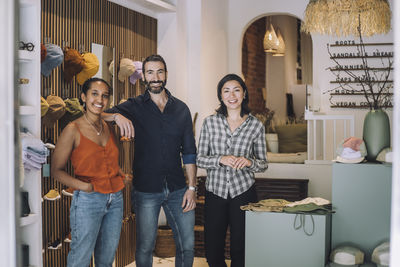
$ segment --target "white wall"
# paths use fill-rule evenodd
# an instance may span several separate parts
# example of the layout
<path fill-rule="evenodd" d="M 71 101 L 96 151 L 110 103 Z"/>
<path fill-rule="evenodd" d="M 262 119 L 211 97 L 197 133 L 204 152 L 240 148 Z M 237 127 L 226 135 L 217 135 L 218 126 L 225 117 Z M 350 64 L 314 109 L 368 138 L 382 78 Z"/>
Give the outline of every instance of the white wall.
<path fill-rule="evenodd" d="M 195 112 L 199 113 L 198 119 L 196 125 L 196 137 L 198 138 L 202 122 L 205 117 L 213 113 L 218 106 L 216 90 L 217 83 L 227 72 L 227 65 L 228 61 L 227 56 L 227 32 L 228 0 L 221 0 L 217 1 L 209 0 L 176 0 L 177 13 L 160 14 L 158 17 L 158 25 L 159 29 L 158 38 L 158 53 L 164 57 L 168 65 L 168 82 L 167 86 L 175 96 L 187 103 L 193 116 Z"/>
<path fill-rule="evenodd" d="M 400 251 L 400 142 L 399 137 L 394 139 L 393 149 L 394 153 L 393 160 L 392 187 L 391 228 L 391 232 L 390 241 L 391 251 Z M 400 55 L 400 2 L 396 1 L 393 11 L 393 14 L 397 14 L 394 19 L 395 37 L 395 83 L 394 98 L 395 102 L 394 113 L 393 135 L 398 136 L 400 135 L 400 68 L 399 70 Z M 390 253 L 390 266 L 400 266 L 400 253 Z"/>
<path fill-rule="evenodd" d="M 0 209 L 2 217 L 0 220 L 0 260 L 3 266 L 16 266 L 17 262 L 17 255 L 16 244 L 20 242 L 16 236 L 16 223 L 18 223 L 16 211 L 16 195 L 17 187 L 15 178 L 14 165 L 14 96 L 15 80 L 17 75 L 14 71 L 14 58 L 16 54 L 15 47 L 16 41 L 15 20 L 15 2 L 11 0 L 0 2 L 0 35 L 2 39 L 0 46 L 1 51 L 7 51 L 3 56 L 0 66 L 0 91 L 1 95 L 0 104 L 0 145 L 1 149 L 0 162 L 0 168 L 2 172 L 2 176 L 0 180 Z"/>

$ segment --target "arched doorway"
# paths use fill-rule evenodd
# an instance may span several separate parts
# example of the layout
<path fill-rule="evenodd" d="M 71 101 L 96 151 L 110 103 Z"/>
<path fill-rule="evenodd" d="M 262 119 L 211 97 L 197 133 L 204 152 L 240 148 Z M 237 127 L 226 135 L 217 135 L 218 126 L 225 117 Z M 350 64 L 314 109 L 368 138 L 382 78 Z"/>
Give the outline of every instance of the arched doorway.
<path fill-rule="evenodd" d="M 295 120 L 298 121 L 304 117 L 304 111 L 306 104 L 306 85 L 312 84 L 312 43 L 311 36 L 300 32 L 300 27 L 301 21 L 294 16 L 286 15 L 273 15 L 269 16 L 265 16 L 255 21 L 249 26 L 244 34 L 242 44 L 242 72 L 249 90 L 250 98 L 250 106 L 254 114 L 262 112 L 267 108 L 274 111 L 274 121 L 280 124 Z M 280 32 L 285 44 L 284 55 L 278 56 L 274 53 L 265 53 L 263 45 L 263 40 L 267 29 L 269 29 L 271 24 L 276 32 Z"/>

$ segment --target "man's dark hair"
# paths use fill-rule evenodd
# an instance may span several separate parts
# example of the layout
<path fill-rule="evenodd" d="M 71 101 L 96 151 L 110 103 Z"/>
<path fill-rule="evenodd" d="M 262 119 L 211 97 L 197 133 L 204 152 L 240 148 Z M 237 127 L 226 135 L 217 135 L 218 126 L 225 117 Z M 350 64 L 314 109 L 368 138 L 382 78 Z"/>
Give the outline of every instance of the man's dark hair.
<path fill-rule="evenodd" d="M 151 55 L 149 56 L 143 61 L 142 66 L 142 72 L 145 73 L 145 66 L 147 62 L 156 61 L 161 62 L 163 63 L 165 72 L 167 72 L 167 67 L 165 61 L 162 57 L 162 56 L 155 54 L 157 55 Z"/>
<path fill-rule="evenodd" d="M 222 78 L 219 82 L 217 88 L 217 90 L 218 98 L 220 102 L 220 107 L 215 111 L 219 114 L 223 115 L 227 118 L 227 108 L 225 104 L 223 103 L 222 98 L 222 89 L 224 85 L 226 82 L 234 80 L 238 82 L 243 89 L 244 97 L 244 98 L 241 104 L 241 110 L 240 115 L 242 118 L 245 114 L 249 114 L 251 110 L 248 106 L 249 100 L 249 96 L 247 87 L 244 81 L 238 75 L 234 74 L 228 74 Z"/>

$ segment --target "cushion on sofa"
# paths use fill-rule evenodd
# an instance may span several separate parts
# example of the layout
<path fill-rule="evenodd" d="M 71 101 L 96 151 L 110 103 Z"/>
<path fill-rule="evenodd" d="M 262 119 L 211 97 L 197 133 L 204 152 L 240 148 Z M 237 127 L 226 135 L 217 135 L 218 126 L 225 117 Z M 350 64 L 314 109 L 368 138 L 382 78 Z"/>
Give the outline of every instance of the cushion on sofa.
<path fill-rule="evenodd" d="M 275 127 L 277 134 L 278 132 L 279 148 L 279 153 L 292 153 L 303 152 L 307 151 L 307 124 L 290 124 L 288 125 L 283 125 Z"/>

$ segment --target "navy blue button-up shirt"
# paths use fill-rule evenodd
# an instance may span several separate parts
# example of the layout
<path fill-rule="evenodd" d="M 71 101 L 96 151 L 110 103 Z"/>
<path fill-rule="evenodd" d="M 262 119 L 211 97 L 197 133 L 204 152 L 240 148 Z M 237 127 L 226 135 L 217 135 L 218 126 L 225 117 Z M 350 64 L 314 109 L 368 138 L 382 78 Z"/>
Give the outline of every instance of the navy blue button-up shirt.
<path fill-rule="evenodd" d="M 186 104 L 171 95 L 169 91 L 165 89 L 168 96 L 168 100 L 163 113 L 152 100 L 148 91 L 141 95 L 135 98 L 130 98 L 125 102 L 106 111 L 110 113 L 119 113 L 132 121 L 135 129 L 135 143 L 133 169 L 133 184 L 136 190 L 143 192 L 161 192 L 166 184 L 171 192 L 187 186 L 182 167 L 182 158 L 184 164 L 196 164 L 196 147 L 193 133 L 192 122 L 190 111 Z"/>

